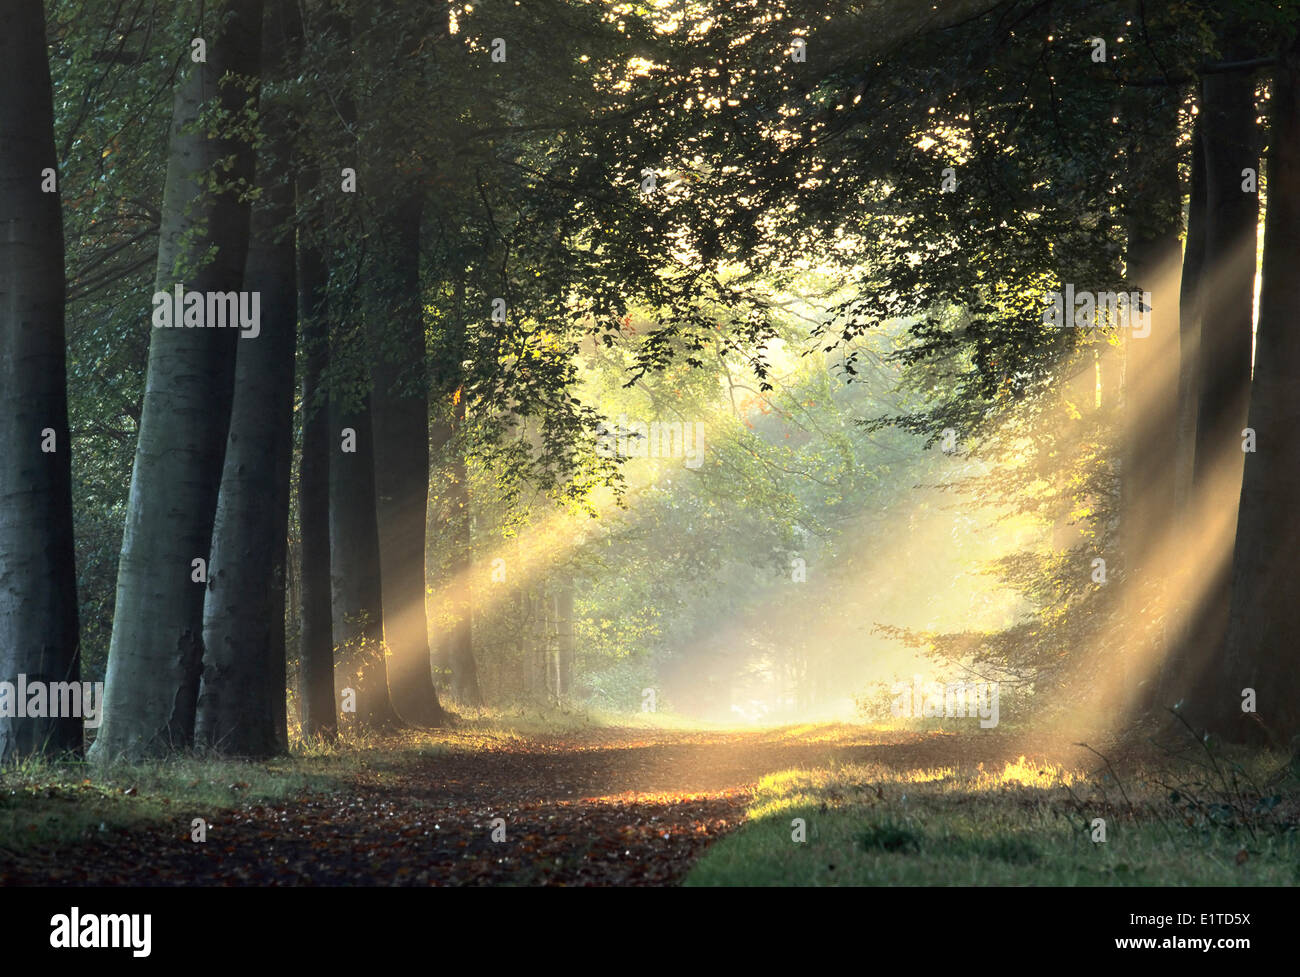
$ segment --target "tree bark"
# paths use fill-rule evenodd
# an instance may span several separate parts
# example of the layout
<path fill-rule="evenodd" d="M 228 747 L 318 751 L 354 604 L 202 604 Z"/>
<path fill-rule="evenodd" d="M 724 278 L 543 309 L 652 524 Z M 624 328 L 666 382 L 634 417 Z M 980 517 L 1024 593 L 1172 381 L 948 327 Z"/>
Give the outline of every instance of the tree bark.
<path fill-rule="evenodd" d="M 300 247 L 299 293 L 304 354 L 301 388 L 303 421 L 302 452 L 299 475 L 299 526 L 301 555 L 299 621 L 299 705 L 303 737 L 333 739 L 337 731 L 332 620 L 329 485 L 331 445 L 327 375 L 329 367 L 329 334 L 326 301 L 328 271 L 322 254 L 315 241 Z M 303 182 L 314 186 L 315 178 L 308 175 Z"/>
<path fill-rule="evenodd" d="M 451 694 L 462 704 L 479 708 L 483 702 L 473 644 L 473 624 L 471 502 L 469 493 L 468 472 L 461 439 L 467 414 L 467 397 L 464 389 L 462 364 L 467 354 L 463 313 L 464 285 L 459 280 L 455 287 L 455 314 L 435 365 L 435 388 L 441 404 L 439 419 L 433 424 L 433 454 L 446 457 L 441 469 L 445 474 L 444 489 L 439 500 L 443 521 L 447 525 L 451 551 L 444 599 L 453 620 L 439 643 L 440 666 L 450 671 Z"/>
<path fill-rule="evenodd" d="M 0 229 L 0 392 L 0 554 L 0 681 L 80 682 L 80 661 L 65 363 L 63 227 L 59 191 L 43 192 L 44 171 L 57 169 L 52 96 L 43 11 L 40 0 L 20 0 L 6 9 L 7 24 L 0 34 Z M 82 750 L 82 717 L 64 714 L 58 717 L 0 717 L 0 765 L 26 755 Z"/>
<path fill-rule="evenodd" d="M 465 420 L 465 404 L 462 396 L 453 409 L 454 424 L 448 429 L 446 445 L 451 454 L 446 495 L 447 519 L 450 524 L 452 553 L 449 571 L 449 599 L 454 619 L 446 639 L 446 657 L 452 672 L 451 686 L 454 697 L 464 705 L 477 707 L 483 702 L 478 679 L 473 644 L 473 605 L 471 584 L 472 552 L 468 474 L 463 451 L 454 432 Z"/>
<path fill-rule="evenodd" d="M 329 471 L 329 508 L 333 626 L 334 643 L 344 668 L 338 679 L 347 684 L 335 691 L 342 697 L 346 687 L 355 692 L 356 720 L 364 726 L 383 728 L 399 724 L 390 699 L 384 642 L 381 570 L 374 479 L 374 451 L 369 395 L 358 404 L 345 405 L 336 388 L 331 395 L 332 450 Z M 355 451 L 342 451 L 344 431 L 353 433 Z"/>
<path fill-rule="evenodd" d="M 285 577 L 292 440 L 292 410 L 297 309 L 295 274 L 294 189 L 291 175 L 288 106 L 264 103 L 265 151 L 258 179 L 263 195 L 252 211 L 244 289 L 260 296 L 261 321 L 258 336 L 240 341 L 236 363 L 236 389 L 215 521 L 204 618 L 204 669 L 200 687 L 195 733 L 195 742 L 231 755 L 267 757 L 287 747 L 284 710 L 285 682 Z M 266 49 L 286 52 L 293 42 L 284 19 L 297 9 L 281 0 L 266 19 Z"/>
<path fill-rule="evenodd" d="M 205 584 L 195 581 L 192 560 L 208 558 L 230 414 L 237 343 L 239 330 L 228 328 L 154 328 L 151 337 L 145 391 L 118 576 L 115 611 L 108 663 L 104 721 L 91 753 L 98 760 L 157 755 L 188 746 L 192 740 L 203 652 L 202 637 Z M 241 140 L 212 136 L 198 123 L 202 111 L 217 106 L 233 115 L 243 114 L 249 95 L 226 76 L 255 77 L 260 64 L 261 0 L 228 0 L 210 5 L 205 19 L 206 63 L 184 62 L 186 73 L 175 94 L 155 285 L 157 291 L 171 295 L 174 284 L 199 293 L 240 291 L 248 245 L 249 207 L 239 196 L 253 176 L 252 146 Z M 219 172 L 223 185 L 216 191 L 204 189 L 203 181 Z"/>
<path fill-rule="evenodd" d="M 1218 670 L 1217 694 L 1208 700 L 1212 727 L 1230 738 L 1292 747 L 1300 731 L 1300 671 L 1294 658 L 1300 643 L 1300 576 L 1294 571 L 1295 555 L 1300 549 L 1300 517 L 1295 504 L 1300 495 L 1300 382 L 1300 330 L 1296 329 L 1300 308 L 1300 147 L 1300 41 L 1285 52 L 1276 71 L 1272 95 L 1268 197 L 1255 361 L 1247 424 L 1257 433 L 1257 451 L 1246 455 L 1232 571 L 1230 610 L 1223 667 Z M 1243 711 L 1243 692 L 1252 688 L 1258 697 L 1257 714 Z"/>
<path fill-rule="evenodd" d="M 1206 76 L 1202 88 L 1201 148 L 1205 166 L 1205 236 L 1199 292 L 1201 311 L 1195 385 L 1197 389 L 1196 431 L 1191 498 L 1199 513 L 1228 513 L 1226 547 L 1234 530 L 1243 469 L 1242 432 L 1246 422 L 1250 392 L 1258 213 L 1258 195 L 1242 191 L 1243 169 L 1258 167 L 1253 76 L 1246 72 Z M 1207 723 L 1215 712 L 1212 703 L 1221 693 L 1219 665 L 1228 623 L 1232 568 L 1226 551 L 1222 559 L 1204 568 L 1205 577 L 1195 608 L 1191 611 L 1170 698 L 1183 701 L 1184 712 L 1193 723 Z M 1188 525 L 1189 533 L 1197 532 L 1197 525 Z"/>
<path fill-rule="evenodd" d="M 438 727 L 446 720 L 433 681 L 426 604 L 425 543 L 429 488 L 429 415 L 425 336 L 420 283 L 420 195 L 415 189 L 394 194 L 381 220 L 379 256 L 369 275 L 376 298 L 369 315 L 378 519 L 383 589 L 384 632 L 391 654 L 389 678 L 395 708 L 406 722 Z"/>

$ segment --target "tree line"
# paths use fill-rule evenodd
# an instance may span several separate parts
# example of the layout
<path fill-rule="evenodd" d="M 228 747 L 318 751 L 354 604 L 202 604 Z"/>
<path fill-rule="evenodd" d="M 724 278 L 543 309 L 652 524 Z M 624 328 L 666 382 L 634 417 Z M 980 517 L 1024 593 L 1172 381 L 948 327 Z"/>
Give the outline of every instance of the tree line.
<path fill-rule="evenodd" d="M 0 202 L 8 229 L 0 268 L 4 465 L 0 470 L 0 677 L 77 681 L 83 634 L 106 632 L 106 703 L 91 757 L 150 756 L 197 747 L 262 757 L 288 748 L 286 686 L 293 685 L 303 734 L 333 736 L 341 719 L 374 728 L 446 722 L 439 684 L 466 705 L 481 701 L 469 586 L 475 557 L 469 453 L 496 454 L 506 500 L 525 488 L 575 498 L 620 476 L 595 449 L 602 414 L 576 396 L 579 352 L 620 346 L 638 309 L 651 319 L 626 365 L 627 379 L 738 360 L 771 391 L 770 353 L 784 326 L 776 294 L 818 262 L 835 276 L 840 296 L 811 342 L 841 354 L 845 379 L 861 374 L 862 334 L 905 320 L 907 337 L 892 354 L 925 400 L 867 421 L 940 440 L 952 431 L 974 451 L 1031 456 L 1051 494 L 1020 497 L 1074 521 L 1056 565 L 1008 568 L 1028 590 L 1055 572 L 1057 616 L 978 640 L 975 659 L 1078 687 L 1090 668 L 1111 677 L 1091 684 L 1120 711 L 1152 712 L 1174 702 L 1198 723 L 1230 738 L 1286 743 L 1300 731 L 1288 569 L 1300 457 L 1290 433 L 1298 355 L 1291 334 L 1297 61 L 1295 4 L 971 1 L 883 10 L 847 3 L 632 5 L 233 0 L 178 5 L 18 1 L 2 43 Z M 1082 292 L 1150 294 L 1150 333 L 1048 327 L 1042 296 L 1069 285 Z M 259 295 L 259 329 L 147 326 L 150 294 Z M 82 748 L 80 718 L 0 716 L 0 758 Z M 551 595 L 548 632 L 567 635 L 554 687 L 572 687 L 572 581 Z M 433 629 L 428 618 L 428 538 L 440 536 L 448 621 Z M 77 561 L 113 580 L 88 606 Z M 926 635 L 929 647 L 973 653 L 963 636 Z M 91 479 L 130 460 L 129 488 Z M 286 620 L 294 636 L 298 675 L 287 675 Z M 85 541 L 121 525 L 120 546 Z M 1115 586 L 1097 586 L 1095 560 L 1109 566 Z"/>

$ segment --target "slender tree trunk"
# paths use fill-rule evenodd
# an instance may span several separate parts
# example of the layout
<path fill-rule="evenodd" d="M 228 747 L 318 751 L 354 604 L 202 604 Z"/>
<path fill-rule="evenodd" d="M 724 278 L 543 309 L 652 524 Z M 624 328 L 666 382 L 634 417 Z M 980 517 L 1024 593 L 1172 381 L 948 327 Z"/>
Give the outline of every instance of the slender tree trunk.
<path fill-rule="evenodd" d="M 538 588 L 537 599 L 538 611 L 539 649 L 538 667 L 543 689 L 548 700 L 553 700 L 556 692 L 555 685 L 555 648 L 553 640 L 553 623 L 554 605 L 544 585 Z"/>
<path fill-rule="evenodd" d="M 1296 749 L 1295 737 L 1300 735 L 1300 671 L 1294 658 L 1300 645 L 1300 577 L 1294 566 L 1300 547 L 1300 441 L 1295 434 L 1300 423 L 1300 280 L 1300 67 L 1300 41 L 1286 51 L 1276 72 L 1272 94 L 1268 199 L 1254 374 L 1247 422 L 1257 436 L 1257 451 L 1246 455 L 1231 582 L 1231 598 L 1225 654 L 1215 693 L 1208 701 L 1212 727 L 1234 739 L 1269 741 Z M 1248 688 L 1257 696 L 1257 713 L 1244 711 Z"/>
<path fill-rule="evenodd" d="M 473 609 L 471 576 L 472 568 L 472 549 L 467 468 L 462 448 L 454 438 L 452 444 L 451 480 L 447 489 L 453 533 L 454 552 L 451 567 L 452 591 L 451 597 L 455 615 L 455 622 L 449 635 L 449 658 L 452 670 L 452 689 L 457 700 L 468 706 L 482 706 L 482 701 L 473 646 Z M 463 397 L 455 407 L 457 427 L 464 423 L 465 409 Z"/>
<path fill-rule="evenodd" d="M 337 730 L 332 622 L 329 486 L 331 443 L 327 374 L 329 366 L 329 334 L 326 304 L 327 270 L 322 253 L 314 242 L 300 247 L 299 289 L 304 353 L 302 376 L 302 455 L 299 474 L 299 509 L 301 558 L 299 620 L 299 682 L 300 716 L 303 736 L 333 739 Z M 305 183 L 315 185 L 314 175 L 306 175 Z"/>
<path fill-rule="evenodd" d="M 242 341 L 236 328 L 153 328 L 141 418 L 118 575 L 115 612 L 108 664 L 104 721 L 91 753 L 96 759 L 163 754 L 191 743 L 203 656 L 202 636 L 205 583 L 199 581 L 194 561 L 208 559 L 230 414 L 237 343 Z M 242 114 L 249 95 L 228 74 L 252 78 L 260 68 L 261 0 L 228 0 L 207 6 L 205 22 L 206 63 L 183 61 L 185 76 L 176 89 L 155 284 L 156 291 L 171 296 L 174 285 L 198 293 L 241 291 L 248 244 L 249 210 L 236 183 L 252 183 L 252 148 L 245 141 L 212 137 L 199 123 L 200 113 L 217 105 L 233 115 Z M 203 182 L 219 172 L 223 181 L 219 191 L 204 189 Z"/>
<path fill-rule="evenodd" d="M 554 621 L 555 607 L 553 597 L 543 589 L 539 596 L 542 610 L 542 664 L 549 699 L 555 699 L 558 694 L 558 662 L 554 639 Z"/>
<path fill-rule="evenodd" d="M 259 175 L 262 196 L 252 213 L 244 289 L 260 297 L 259 335 L 240 340 L 236 364 L 236 389 L 215 521 L 204 620 L 204 663 L 195 728 L 195 742 L 233 755 L 270 756 L 287 746 L 284 711 L 285 681 L 285 576 L 292 439 L 292 410 L 297 309 L 294 230 L 294 189 L 291 175 L 288 107 L 282 104 L 264 104 L 265 148 Z M 284 52 L 290 48 L 284 17 L 297 11 L 287 0 L 278 0 L 266 20 L 266 49 Z"/>
<path fill-rule="evenodd" d="M 331 499 L 332 469 L 341 449 L 337 412 L 331 392 L 331 344 L 337 336 L 342 344 L 342 323 L 347 316 L 341 295 L 329 295 L 330 264 L 326 256 L 332 240 L 327 226 L 343 166 L 355 170 L 357 154 L 348 136 L 341 161 L 313 158 L 303 169 L 298 178 L 299 246 L 299 301 L 303 351 L 301 381 L 302 451 L 299 473 L 299 529 L 301 540 L 301 601 L 299 605 L 299 679 L 300 717 L 303 736 L 335 739 L 341 701 L 336 695 L 332 552 L 331 547 Z M 348 54 L 352 48 L 350 24 L 344 11 L 326 6 L 317 10 L 306 32 L 331 39 L 327 50 L 339 60 L 327 59 L 321 70 L 340 84 L 339 113 L 347 131 L 355 121 L 355 111 L 346 85 Z M 348 684 L 346 676 L 340 675 L 339 690 Z"/>
<path fill-rule="evenodd" d="M 420 284 L 420 194 L 413 190 L 394 194 L 381 222 L 379 256 L 370 275 L 376 296 L 370 315 L 370 366 L 372 379 L 378 518 L 383 587 L 384 633 L 391 652 L 389 676 L 394 706 L 405 721 L 435 727 L 446 721 L 433 682 L 426 603 L 425 541 L 429 490 L 429 418 L 426 346 Z"/>
<path fill-rule="evenodd" d="M 441 415 L 433 427 L 433 452 L 447 458 L 441 469 L 446 473 L 444 490 L 439 499 L 448 533 L 451 552 L 445 596 L 452 622 L 440 641 L 440 665 L 451 672 L 450 684 L 453 696 L 464 705 L 477 707 L 483 704 L 473 644 L 473 624 L 471 502 L 469 493 L 468 472 L 461 439 L 467 415 L 467 405 L 461 365 L 466 356 L 466 339 L 463 314 L 464 284 L 458 281 L 456 285 L 456 312 L 435 365 L 435 388 L 447 415 Z"/>
<path fill-rule="evenodd" d="M 6 25 L 0 33 L 0 229 L 0 394 L 0 618 L 0 681 L 79 682 L 79 632 L 71 491 L 70 439 L 67 414 L 64 338 L 65 278 L 60 194 L 52 184 L 46 193 L 42 185 L 56 173 L 52 96 L 42 4 L 37 0 L 21 0 L 6 7 Z M 77 715 L 39 718 L 0 717 L 0 764 L 30 754 L 82 751 L 82 719 Z"/>
<path fill-rule="evenodd" d="M 526 597 L 523 587 L 518 582 L 512 586 L 511 603 L 513 619 L 514 650 L 516 667 L 509 671 L 509 689 L 511 694 L 522 697 L 531 692 L 531 663 L 529 657 L 528 623 Z"/>
<path fill-rule="evenodd" d="M 574 603 L 574 588 L 571 580 L 565 580 L 556 594 L 557 610 L 559 654 L 559 692 L 562 697 L 571 697 L 573 689 L 574 643 L 573 627 Z"/>
<path fill-rule="evenodd" d="M 345 665 L 343 679 L 355 694 L 357 721 L 372 728 L 392 726 L 399 722 L 389 696 L 388 673 L 383 636 L 382 585 L 374 481 L 374 451 L 369 395 L 361 403 L 345 405 L 336 388 L 331 395 L 331 429 L 335 438 L 329 468 L 332 601 L 334 642 Z"/>

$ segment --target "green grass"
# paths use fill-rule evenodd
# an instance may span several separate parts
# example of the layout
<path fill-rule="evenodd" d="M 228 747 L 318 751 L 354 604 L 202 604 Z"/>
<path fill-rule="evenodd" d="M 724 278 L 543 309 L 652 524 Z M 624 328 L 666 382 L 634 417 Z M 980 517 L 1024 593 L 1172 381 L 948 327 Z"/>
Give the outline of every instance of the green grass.
<path fill-rule="evenodd" d="M 397 770 L 419 759 L 453 750 L 476 750 L 495 740 L 520 736 L 506 723 L 490 716 L 463 722 L 445 730 L 409 732 L 384 737 L 345 730 L 335 742 L 303 741 L 294 736 L 291 755 L 260 761 L 182 755 L 160 760 L 99 766 L 80 761 L 33 759 L 0 768 L 0 850 L 18 851 L 91 839 L 100 833 L 175 820 L 177 811 L 226 811 L 248 803 L 270 803 L 308 793 L 352 792 L 357 776 L 366 770 L 382 781 L 385 771 Z"/>
<path fill-rule="evenodd" d="M 183 757 L 164 761 L 96 767 L 77 762 L 31 761 L 0 771 L 0 847 L 15 851 L 94 838 L 97 833 L 121 829 L 140 823 L 174 820 L 177 812 L 198 809 L 222 811 L 250 801 L 272 801 L 306 790 L 326 790 L 343 782 L 328 769 L 342 765 L 337 762 L 288 758 L 262 763 Z"/>
<path fill-rule="evenodd" d="M 1296 784 L 1276 757 L 1256 759 L 1275 779 L 1265 804 L 1244 794 L 1239 802 L 1219 804 L 1212 780 L 1196 780 L 1203 770 L 1183 767 L 1179 781 L 1197 802 L 1167 787 L 1180 772 L 1152 766 L 1130 771 L 1122 782 L 1109 772 L 1089 775 L 1023 762 L 1010 765 L 997 774 L 969 768 L 899 771 L 876 766 L 851 765 L 774 773 L 760 782 L 745 825 L 709 848 L 688 877 L 686 885 L 1293 885 L 1300 881 L 1300 831 L 1296 831 Z M 1106 842 L 1092 841 L 1092 818 L 1106 818 Z M 807 840 L 794 842 L 792 821 L 803 818 Z"/>

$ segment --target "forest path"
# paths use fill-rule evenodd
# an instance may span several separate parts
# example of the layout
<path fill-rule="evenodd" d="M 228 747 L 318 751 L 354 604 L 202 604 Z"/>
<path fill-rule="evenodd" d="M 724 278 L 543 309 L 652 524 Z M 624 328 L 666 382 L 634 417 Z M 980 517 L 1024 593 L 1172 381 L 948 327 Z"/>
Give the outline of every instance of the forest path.
<path fill-rule="evenodd" d="M 219 813 L 177 810 L 177 822 L 114 833 L 108 838 L 19 859 L 0 874 L 6 884 L 375 885 L 657 885 L 679 883 L 708 844 L 740 825 L 756 782 L 770 772 L 837 762 L 876 763 L 899 769 L 1011 759 L 1015 744 L 1002 738 L 873 731 L 859 725 L 822 724 L 745 730 L 680 730 L 604 727 L 560 734 L 468 733 L 464 744 L 413 752 L 370 750 L 349 788 Z M 190 818 L 208 820 L 207 842 L 201 845 L 190 840 Z M 492 841 L 493 820 L 504 819 L 505 841 Z"/>

